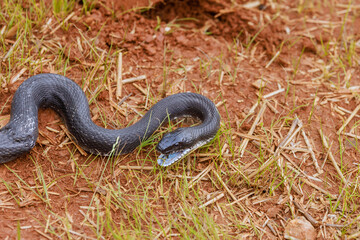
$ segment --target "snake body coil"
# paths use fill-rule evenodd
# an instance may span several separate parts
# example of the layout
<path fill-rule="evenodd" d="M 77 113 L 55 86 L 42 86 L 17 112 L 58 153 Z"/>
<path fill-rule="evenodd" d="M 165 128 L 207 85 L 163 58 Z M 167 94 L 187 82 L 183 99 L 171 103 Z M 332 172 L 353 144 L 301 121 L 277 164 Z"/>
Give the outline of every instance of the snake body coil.
<path fill-rule="evenodd" d="M 128 127 L 117 130 L 105 129 L 94 124 L 91 118 L 87 99 L 81 88 L 74 82 L 64 76 L 46 73 L 33 76 L 22 83 L 14 95 L 11 108 L 11 115 L 9 123 L 0 130 L 0 163 L 8 162 L 31 150 L 35 145 L 38 134 L 38 109 L 50 107 L 60 114 L 74 139 L 83 149 L 91 153 L 100 155 L 123 154 L 131 152 L 143 141 L 149 138 L 162 123 L 180 116 L 193 116 L 201 119 L 202 123 L 194 127 L 180 128 L 165 135 L 156 148 L 162 153 L 162 160 L 157 160 L 161 165 L 166 166 L 176 161 L 186 153 L 203 144 L 210 141 L 218 131 L 220 122 L 220 116 L 214 104 L 207 98 L 201 95 L 193 93 L 183 93 L 172 95 L 163 99 L 156 104 L 136 123 Z"/>

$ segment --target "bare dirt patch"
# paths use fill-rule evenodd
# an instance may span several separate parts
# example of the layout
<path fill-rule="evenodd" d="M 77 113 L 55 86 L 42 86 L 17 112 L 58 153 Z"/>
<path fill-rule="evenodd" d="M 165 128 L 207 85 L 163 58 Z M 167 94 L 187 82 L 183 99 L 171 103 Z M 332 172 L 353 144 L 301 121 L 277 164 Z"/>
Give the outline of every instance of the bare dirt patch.
<path fill-rule="evenodd" d="M 0 24 L 2 47 L 0 52 L 2 89 L 0 93 L 1 115 L 8 120 L 11 99 L 19 84 L 28 77 L 41 72 L 52 72 L 66 75 L 81 86 L 90 100 L 90 108 L 96 124 L 110 128 L 122 128 L 135 121 L 162 97 L 179 92 L 191 91 L 203 94 L 215 102 L 222 117 L 221 133 L 212 144 L 196 152 L 180 163 L 165 169 L 157 166 L 155 160 L 158 154 L 153 150 L 160 136 L 131 154 L 110 159 L 87 155 L 79 150 L 67 136 L 60 118 L 52 110 L 41 110 L 39 114 L 40 135 L 36 146 L 30 153 L 15 161 L 1 165 L 0 206 L 3 216 L 0 222 L 0 238 L 13 238 L 19 235 L 24 239 L 53 238 L 101 238 L 105 239 L 142 238 L 268 239 L 283 238 L 286 224 L 298 216 L 305 216 L 316 229 L 318 239 L 355 238 L 359 236 L 359 112 L 354 112 L 359 104 L 360 75 L 359 70 L 360 34 L 359 3 L 343 1 L 289 1 L 275 2 L 198 0 L 194 1 L 155 1 L 149 5 L 147 1 L 80 1 L 57 12 L 51 1 L 39 2 L 34 5 L 21 4 L 17 14 L 11 4 L 1 3 L 1 15 L 5 21 Z M 122 80 L 146 75 L 144 79 L 123 85 L 120 98 L 116 97 L 118 52 L 122 52 Z M 116 104 L 125 97 L 124 104 Z"/>

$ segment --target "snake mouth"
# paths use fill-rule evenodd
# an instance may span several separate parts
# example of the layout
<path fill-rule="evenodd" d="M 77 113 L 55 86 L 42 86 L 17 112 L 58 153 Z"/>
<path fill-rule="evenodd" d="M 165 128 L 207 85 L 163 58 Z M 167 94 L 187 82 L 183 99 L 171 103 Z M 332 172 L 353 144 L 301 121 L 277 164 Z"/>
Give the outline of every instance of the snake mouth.
<path fill-rule="evenodd" d="M 210 138 L 205 140 L 197 142 L 196 144 L 191 147 L 184 149 L 175 151 L 168 153 L 161 153 L 157 160 L 157 162 L 160 166 L 164 167 L 169 166 L 182 159 L 188 155 L 192 152 L 206 144 L 210 142 L 213 138 Z"/>

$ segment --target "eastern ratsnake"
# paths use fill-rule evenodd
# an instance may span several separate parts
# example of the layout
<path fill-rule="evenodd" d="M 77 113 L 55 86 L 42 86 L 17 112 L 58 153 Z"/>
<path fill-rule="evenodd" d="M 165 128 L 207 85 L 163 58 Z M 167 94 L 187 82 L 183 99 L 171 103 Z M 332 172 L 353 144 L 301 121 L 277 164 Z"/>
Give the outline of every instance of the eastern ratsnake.
<path fill-rule="evenodd" d="M 164 122 L 182 116 L 192 116 L 200 119 L 202 123 L 192 127 L 180 128 L 165 134 L 157 146 L 157 150 L 161 152 L 158 163 L 163 166 L 167 166 L 182 158 L 193 150 L 211 141 L 218 131 L 220 124 L 220 116 L 216 107 L 208 98 L 196 93 L 181 93 L 169 96 L 161 100 L 156 104 L 136 123 L 128 127 L 117 130 L 106 129 L 98 126 L 91 120 L 87 98 L 81 88 L 73 81 L 63 76 L 49 73 L 43 73 L 29 78 L 20 85 L 12 99 L 10 122 L 0 130 L 0 163 L 5 163 L 12 160 L 29 151 L 34 147 L 38 134 L 38 111 L 39 107 L 54 109 L 62 118 L 76 143 L 85 150 L 90 153 L 108 156 L 129 153 L 151 136 L 156 129 Z"/>

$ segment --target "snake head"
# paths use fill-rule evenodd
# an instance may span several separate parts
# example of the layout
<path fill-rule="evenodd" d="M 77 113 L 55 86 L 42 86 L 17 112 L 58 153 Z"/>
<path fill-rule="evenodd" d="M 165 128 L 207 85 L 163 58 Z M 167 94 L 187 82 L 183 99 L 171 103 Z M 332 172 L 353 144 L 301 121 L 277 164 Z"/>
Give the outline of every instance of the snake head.
<path fill-rule="evenodd" d="M 156 148 L 157 150 L 163 154 L 169 154 L 181 151 L 185 149 L 189 148 L 193 145 L 193 141 L 189 135 L 188 133 L 187 135 L 183 128 L 179 128 L 169 133 L 166 133 L 158 144 Z"/>
<path fill-rule="evenodd" d="M 181 159 L 191 152 L 192 146 L 192 141 L 184 129 L 179 128 L 174 131 L 169 133 L 166 133 L 158 144 L 156 148 L 161 154 L 157 161 L 159 165 L 164 166 L 168 166 Z"/>
<path fill-rule="evenodd" d="M 179 128 L 174 131 L 169 133 L 166 133 L 162 139 L 159 143 L 156 148 L 162 154 L 158 157 L 157 161 L 160 166 L 169 166 L 183 158 L 198 148 L 211 141 L 213 137 L 204 140 L 200 140 L 194 136 L 193 131 L 189 130 L 190 128 L 185 129 Z"/>
<path fill-rule="evenodd" d="M 30 151 L 32 147 L 34 147 L 36 140 L 33 136 L 25 134 L 23 134 L 24 132 L 17 133 L 17 135 L 8 125 L 1 129 L 0 130 L 0 163 L 5 163 L 13 160 L 17 158 L 23 154 L 24 153 L 26 153 Z"/>

